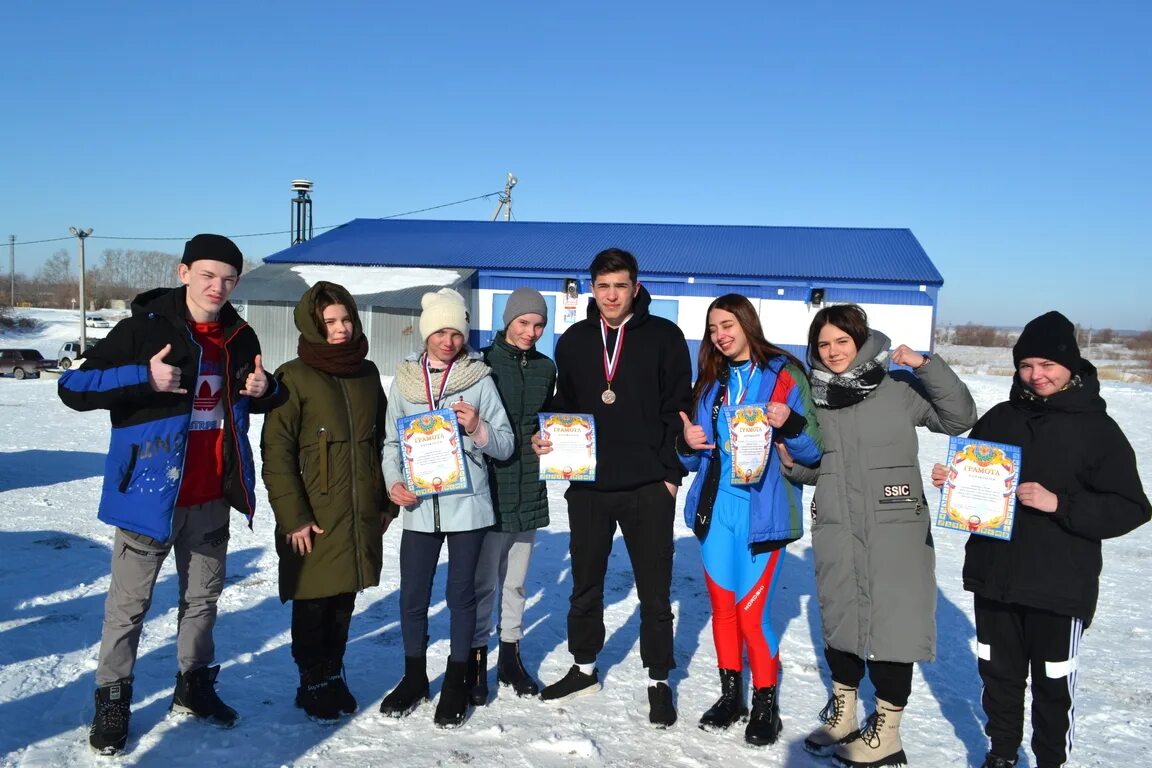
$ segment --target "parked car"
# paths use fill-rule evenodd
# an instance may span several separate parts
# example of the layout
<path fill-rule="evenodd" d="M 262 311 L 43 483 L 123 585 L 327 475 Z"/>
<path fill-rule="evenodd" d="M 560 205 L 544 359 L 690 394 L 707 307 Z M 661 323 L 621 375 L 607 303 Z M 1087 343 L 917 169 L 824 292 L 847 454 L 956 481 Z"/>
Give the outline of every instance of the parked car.
<path fill-rule="evenodd" d="M 57 357 L 57 364 L 59 368 L 66 370 L 72 367 L 78 360 L 82 358 L 95 347 L 98 340 L 89 338 L 87 350 L 81 352 L 80 341 L 72 341 L 64 343 L 59 349 Z"/>
<path fill-rule="evenodd" d="M 10 375 L 18 379 L 33 377 L 38 378 L 42 371 L 54 367 L 53 361 L 46 360 L 39 351 L 31 349 L 0 349 L 0 375 Z"/>
<path fill-rule="evenodd" d="M 87 327 L 98 328 L 110 328 L 111 324 L 107 319 L 100 315 L 87 315 L 85 319 L 85 323 Z"/>

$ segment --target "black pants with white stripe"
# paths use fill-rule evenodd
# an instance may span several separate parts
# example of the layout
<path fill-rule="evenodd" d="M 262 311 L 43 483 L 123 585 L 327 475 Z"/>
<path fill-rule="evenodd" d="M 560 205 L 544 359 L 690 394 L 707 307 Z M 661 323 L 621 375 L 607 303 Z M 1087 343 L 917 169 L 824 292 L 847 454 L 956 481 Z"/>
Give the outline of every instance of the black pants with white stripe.
<path fill-rule="evenodd" d="M 990 740 L 992 753 L 1014 760 L 1023 738 L 1025 688 L 1031 675 L 1033 747 L 1037 768 L 1056 768 L 1065 764 L 1073 742 L 1075 689 L 1079 642 L 1085 626 L 1082 620 L 1020 605 L 1003 603 L 975 596 L 975 611 L 979 671 L 983 684 L 982 704 L 987 718 L 986 733 Z"/>

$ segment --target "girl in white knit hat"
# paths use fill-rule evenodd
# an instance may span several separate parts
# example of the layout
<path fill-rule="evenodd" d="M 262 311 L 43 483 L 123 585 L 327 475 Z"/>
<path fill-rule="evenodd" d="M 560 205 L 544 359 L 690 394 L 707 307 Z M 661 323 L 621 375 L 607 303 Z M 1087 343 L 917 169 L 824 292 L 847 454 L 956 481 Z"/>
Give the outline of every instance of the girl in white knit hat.
<path fill-rule="evenodd" d="M 514 448 L 513 432 L 487 365 L 467 348 L 468 314 L 463 297 L 447 287 L 423 296 L 419 326 L 425 349 L 400 364 L 389 395 L 387 414 L 391 424 L 404 417 L 441 408 L 452 408 L 461 428 L 460 444 L 469 481 L 464 491 L 417 496 L 405 485 L 398 430 L 390 430 L 384 444 L 383 467 L 388 498 L 400 506 L 403 531 L 400 550 L 401 586 L 401 626 L 405 652 L 405 672 L 400 684 L 385 697 L 380 707 L 382 714 L 403 718 L 429 697 L 426 655 L 431 587 L 442 547 L 447 540 L 449 555 L 446 599 L 450 614 L 450 654 L 434 719 L 438 727 L 458 727 L 465 720 L 469 703 L 465 674 L 476 621 L 474 575 L 485 533 L 495 523 L 485 458 L 506 459 Z"/>

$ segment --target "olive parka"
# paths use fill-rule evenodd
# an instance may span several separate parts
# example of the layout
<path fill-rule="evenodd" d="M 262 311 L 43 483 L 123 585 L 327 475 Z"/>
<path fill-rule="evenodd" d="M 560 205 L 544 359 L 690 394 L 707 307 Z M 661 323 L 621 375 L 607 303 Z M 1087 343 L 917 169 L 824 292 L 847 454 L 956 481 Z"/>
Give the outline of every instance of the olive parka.
<path fill-rule="evenodd" d="M 954 436 L 971 429 L 978 415 L 969 389 L 938 355 L 931 355 L 915 375 L 893 370 L 861 402 L 842 408 L 816 407 L 825 453 L 815 469 L 796 464 L 785 475 L 816 486 L 811 509 L 811 536 L 825 645 L 870 661 L 912 662 L 935 659 L 936 639 L 935 613 L 936 603 L 935 555 L 931 531 L 933 516 L 924 498 L 916 427 Z M 870 360 L 891 346 L 887 336 L 873 329 L 857 353 L 856 361 Z M 808 360 L 814 368 L 829 371 L 812 348 Z"/>
<path fill-rule="evenodd" d="M 396 512 L 384 493 L 380 451 L 385 437 L 387 402 L 376 365 L 367 359 L 350 376 L 325 373 L 297 358 L 279 367 L 275 376 L 290 391 L 287 403 L 265 419 L 261 444 L 263 460 L 262 474 L 276 521 L 275 540 L 279 561 L 279 591 L 281 600 L 322 598 L 356 591 L 379 584 L 382 562 L 382 533 Z M 364 332 L 353 298 L 340 285 L 317 283 L 300 300 L 295 311 L 295 323 L 304 339 L 318 344 L 327 340 L 315 317 L 316 292 L 323 286 L 341 295 L 354 324 L 354 340 Z M 296 554 L 285 536 L 312 521 L 325 532 L 313 535 L 313 552 L 303 556 Z"/>

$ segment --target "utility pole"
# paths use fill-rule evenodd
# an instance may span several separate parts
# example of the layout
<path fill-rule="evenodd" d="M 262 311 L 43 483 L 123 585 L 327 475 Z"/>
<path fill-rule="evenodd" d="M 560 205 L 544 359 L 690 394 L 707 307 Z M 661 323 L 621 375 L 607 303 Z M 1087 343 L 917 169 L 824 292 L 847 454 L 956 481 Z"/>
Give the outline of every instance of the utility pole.
<path fill-rule="evenodd" d="M 492 220 L 494 221 L 499 218 L 501 210 L 504 210 L 505 216 L 505 221 L 510 221 L 512 216 L 512 201 L 511 192 L 513 187 L 518 183 L 518 179 L 509 171 L 504 190 L 499 196 L 499 203 Z"/>
<path fill-rule="evenodd" d="M 10 304 L 13 309 L 16 305 L 15 298 L 15 247 L 16 235 L 9 235 L 10 255 Z"/>
<path fill-rule="evenodd" d="M 80 314 L 80 349 L 82 353 L 87 350 L 86 337 L 86 315 L 87 311 L 85 289 L 85 239 L 92 234 L 93 228 L 81 229 L 70 227 L 70 233 L 79 239 L 79 292 Z"/>

